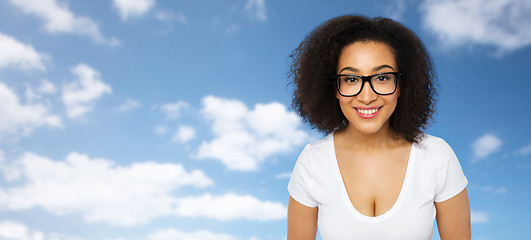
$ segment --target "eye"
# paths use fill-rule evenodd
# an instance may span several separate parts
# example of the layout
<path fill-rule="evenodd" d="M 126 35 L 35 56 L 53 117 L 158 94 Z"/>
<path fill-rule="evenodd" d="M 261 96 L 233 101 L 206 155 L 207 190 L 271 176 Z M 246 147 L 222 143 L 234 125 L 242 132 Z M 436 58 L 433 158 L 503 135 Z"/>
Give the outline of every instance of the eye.
<path fill-rule="evenodd" d="M 395 78 L 396 77 L 392 74 L 386 73 L 382 74 L 376 75 L 370 80 L 374 83 L 386 83 L 393 82 Z"/>
<path fill-rule="evenodd" d="M 356 83 L 360 81 L 360 78 L 355 76 L 342 76 L 342 82 L 349 83 Z"/>
<path fill-rule="evenodd" d="M 378 75 L 377 77 L 376 75 L 376 80 L 379 81 L 386 81 L 390 79 L 387 75 Z"/>

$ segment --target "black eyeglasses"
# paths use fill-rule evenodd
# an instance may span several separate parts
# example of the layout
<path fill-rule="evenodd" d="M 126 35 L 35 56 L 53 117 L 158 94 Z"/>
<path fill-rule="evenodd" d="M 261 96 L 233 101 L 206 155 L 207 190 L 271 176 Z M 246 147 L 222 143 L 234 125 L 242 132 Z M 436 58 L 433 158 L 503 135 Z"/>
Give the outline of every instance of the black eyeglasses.
<path fill-rule="evenodd" d="M 369 82 L 370 87 L 376 94 L 383 95 L 388 95 L 392 94 L 396 91 L 397 85 L 397 81 L 401 73 L 395 72 L 387 72 L 385 73 L 380 73 L 368 76 L 364 76 L 352 74 L 339 74 L 334 76 L 335 79 L 337 79 L 337 88 L 340 95 L 346 97 L 350 97 L 358 95 L 362 91 L 365 82 Z"/>

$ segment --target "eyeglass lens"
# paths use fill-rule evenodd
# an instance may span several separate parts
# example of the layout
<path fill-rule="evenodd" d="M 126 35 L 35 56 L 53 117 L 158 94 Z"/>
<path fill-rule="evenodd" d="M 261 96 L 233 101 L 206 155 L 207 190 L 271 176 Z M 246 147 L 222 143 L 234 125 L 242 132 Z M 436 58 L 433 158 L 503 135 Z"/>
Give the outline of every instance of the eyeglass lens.
<path fill-rule="evenodd" d="M 373 91 L 379 94 L 390 94 L 395 91 L 396 83 L 396 78 L 394 74 L 388 73 L 378 74 L 371 77 L 370 81 Z M 360 93 L 364 84 L 363 85 L 362 76 L 350 75 L 340 76 L 338 79 L 338 85 L 340 93 L 344 95 L 356 95 Z"/>

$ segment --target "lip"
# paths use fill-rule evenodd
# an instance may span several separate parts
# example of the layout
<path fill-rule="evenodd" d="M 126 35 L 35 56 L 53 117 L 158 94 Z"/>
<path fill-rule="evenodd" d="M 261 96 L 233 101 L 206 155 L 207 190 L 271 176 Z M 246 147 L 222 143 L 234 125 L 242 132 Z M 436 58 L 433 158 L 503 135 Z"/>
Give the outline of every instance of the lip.
<path fill-rule="evenodd" d="M 367 107 L 361 106 L 363 107 L 354 107 L 355 111 L 361 118 L 368 119 L 373 118 L 378 115 L 382 107 L 382 106 Z M 377 109 L 377 111 L 371 114 L 364 114 L 358 111 L 359 110 L 374 110 L 372 109 Z"/>

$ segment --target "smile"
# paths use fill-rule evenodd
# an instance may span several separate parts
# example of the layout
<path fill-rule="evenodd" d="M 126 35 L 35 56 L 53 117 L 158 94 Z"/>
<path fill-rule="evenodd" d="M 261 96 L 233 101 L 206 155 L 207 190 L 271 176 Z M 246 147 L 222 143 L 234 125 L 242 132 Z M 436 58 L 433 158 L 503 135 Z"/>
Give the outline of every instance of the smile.
<path fill-rule="evenodd" d="M 359 112 L 363 114 L 369 115 L 367 114 L 373 114 L 377 112 L 378 110 L 378 108 L 373 108 L 375 109 L 355 109 Z"/>
<path fill-rule="evenodd" d="M 381 108 L 382 107 L 377 107 L 373 108 L 365 108 L 363 109 L 359 108 L 355 108 L 358 113 L 359 116 L 363 118 L 370 118 L 375 117 Z"/>

